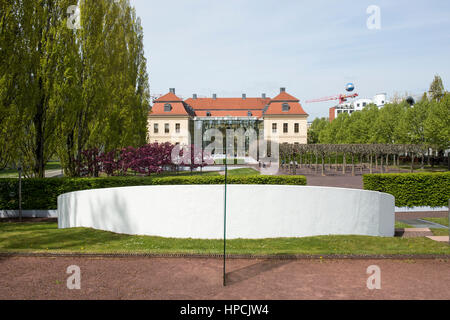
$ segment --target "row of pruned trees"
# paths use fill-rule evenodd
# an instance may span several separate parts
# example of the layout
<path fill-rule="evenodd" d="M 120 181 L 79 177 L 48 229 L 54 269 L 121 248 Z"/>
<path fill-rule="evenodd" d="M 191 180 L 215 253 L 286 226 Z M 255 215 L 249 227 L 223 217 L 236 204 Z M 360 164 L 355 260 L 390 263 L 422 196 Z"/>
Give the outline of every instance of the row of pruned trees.
<path fill-rule="evenodd" d="M 422 168 L 424 164 L 424 157 L 428 151 L 427 147 L 422 145 L 400 144 L 396 145 L 390 144 L 314 144 L 310 145 L 292 144 L 282 144 L 280 147 L 280 158 L 282 167 L 288 170 L 295 174 L 297 167 L 301 168 L 304 167 L 313 168 L 317 174 L 320 168 L 322 175 L 325 175 L 326 164 L 332 170 L 334 165 L 335 171 L 341 170 L 343 174 L 347 173 L 348 167 L 350 164 L 352 176 L 356 174 L 356 168 L 359 163 L 359 169 L 363 170 L 364 166 L 368 167 L 370 173 L 374 173 L 374 169 L 380 168 L 382 173 L 389 171 L 389 164 L 399 167 L 400 163 L 400 158 L 407 156 L 410 161 L 410 167 L 411 173 L 414 169 L 414 163 L 417 158 L 421 158 Z"/>

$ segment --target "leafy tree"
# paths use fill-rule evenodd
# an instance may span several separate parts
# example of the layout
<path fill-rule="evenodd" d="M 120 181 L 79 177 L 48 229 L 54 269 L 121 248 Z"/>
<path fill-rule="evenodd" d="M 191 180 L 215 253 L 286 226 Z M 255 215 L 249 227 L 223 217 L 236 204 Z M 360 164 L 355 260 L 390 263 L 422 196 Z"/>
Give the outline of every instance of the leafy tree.
<path fill-rule="evenodd" d="M 308 144 L 315 144 L 319 143 L 319 138 L 320 132 L 326 128 L 329 124 L 329 119 L 327 118 L 316 118 L 313 122 L 311 126 L 308 130 Z"/>
<path fill-rule="evenodd" d="M 424 130 L 425 136 L 428 142 L 435 148 L 440 151 L 446 150 L 450 148 L 450 94 L 446 93 L 439 102 L 432 103 L 430 109 L 428 116 L 425 121 L 424 126 Z"/>
<path fill-rule="evenodd" d="M 445 92 L 444 86 L 441 78 L 439 75 L 435 75 L 433 82 L 431 83 L 429 91 L 431 99 L 437 101 L 438 101 L 444 96 Z"/>

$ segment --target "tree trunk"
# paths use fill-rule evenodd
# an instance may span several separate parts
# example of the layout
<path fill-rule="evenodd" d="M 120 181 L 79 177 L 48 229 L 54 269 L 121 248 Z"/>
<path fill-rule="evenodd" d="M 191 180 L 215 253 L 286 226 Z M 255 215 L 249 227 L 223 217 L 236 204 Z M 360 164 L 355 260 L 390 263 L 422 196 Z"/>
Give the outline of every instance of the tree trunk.
<path fill-rule="evenodd" d="M 384 158 L 382 154 L 380 158 L 381 160 L 380 166 L 381 172 L 382 173 L 384 173 L 384 169 L 383 165 L 385 164 L 383 162 Z"/>
<path fill-rule="evenodd" d="M 414 158 L 415 160 L 414 155 L 412 152 L 411 157 L 411 162 L 410 173 L 413 173 L 414 169 Z"/>
<path fill-rule="evenodd" d="M 370 162 L 369 166 L 370 174 L 373 174 L 373 156 L 371 152 L 369 159 L 370 157 Z"/>
<path fill-rule="evenodd" d="M 323 154 L 322 155 L 322 167 L 321 172 L 322 170 L 322 176 L 325 176 L 325 162 L 324 158 L 325 158 Z"/>
<path fill-rule="evenodd" d="M 319 155 L 315 154 L 316 163 L 315 164 L 315 172 L 317 175 L 318 171 L 318 156 Z"/>
<path fill-rule="evenodd" d="M 388 173 L 389 171 L 389 154 L 387 154 L 386 157 L 386 165 L 385 170 L 386 168 L 385 172 Z"/>
<path fill-rule="evenodd" d="M 345 176 L 346 172 L 346 153 L 344 153 L 343 157 L 343 161 L 342 172 Z"/>
<path fill-rule="evenodd" d="M 355 168 L 354 157 L 354 153 L 351 154 L 352 164 L 352 176 L 355 176 Z"/>

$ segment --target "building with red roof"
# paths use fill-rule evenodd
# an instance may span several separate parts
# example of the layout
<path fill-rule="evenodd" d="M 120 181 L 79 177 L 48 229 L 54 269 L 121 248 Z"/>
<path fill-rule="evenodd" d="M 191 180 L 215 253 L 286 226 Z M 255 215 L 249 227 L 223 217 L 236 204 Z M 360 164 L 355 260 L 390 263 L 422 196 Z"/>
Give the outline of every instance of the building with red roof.
<path fill-rule="evenodd" d="M 259 98 L 248 97 L 244 94 L 238 98 L 221 98 L 215 94 L 210 98 L 199 98 L 196 93 L 190 99 L 182 100 L 177 96 L 174 89 L 170 89 L 169 93 L 155 100 L 148 118 L 149 142 L 167 142 L 183 144 L 192 144 L 193 128 L 202 128 L 203 131 L 212 128 L 223 129 L 230 126 L 235 129 L 243 127 L 245 129 L 251 128 L 260 133 L 264 132 L 264 136 L 266 140 L 276 139 L 281 143 L 290 143 L 307 144 L 307 114 L 300 103 L 299 99 L 287 93 L 285 88 L 281 88 L 280 93 L 273 99 L 268 97 L 264 94 Z"/>

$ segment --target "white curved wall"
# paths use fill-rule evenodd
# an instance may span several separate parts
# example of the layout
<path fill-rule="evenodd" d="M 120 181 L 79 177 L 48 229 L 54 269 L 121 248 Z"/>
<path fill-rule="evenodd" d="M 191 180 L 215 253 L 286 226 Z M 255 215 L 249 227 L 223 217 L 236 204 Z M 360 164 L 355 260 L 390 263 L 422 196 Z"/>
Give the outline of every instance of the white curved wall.
<path fill-rule="evenodd" d="M 269 185 L 228 185 L 227 235 L 229 239 L 240 238 L 257 239 L 261 238 L 300 237 L 322 235 L 350 235 L 393 236 L 395 220 L 394 208 L 395 198 L 391 195 L 377 192 L 337 188 Z M 86 227 L 119 233 L 179 238 L 217 239 L 223 238 L 223 214 L 224 186 L 216 185 L 150 186 L 103 189 L 75 192 L 62 195 L 58 198 L 58 219 L 59 228 Z"/>

